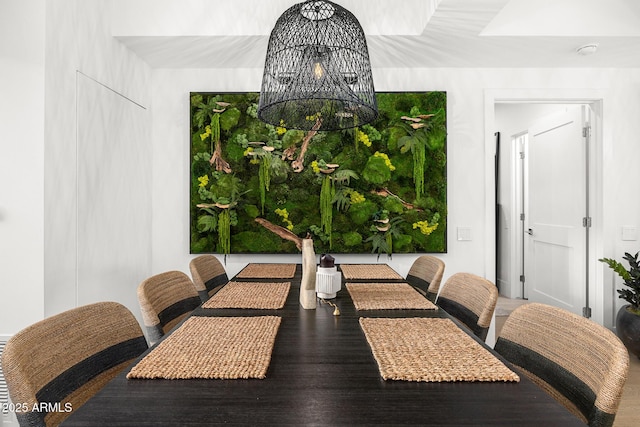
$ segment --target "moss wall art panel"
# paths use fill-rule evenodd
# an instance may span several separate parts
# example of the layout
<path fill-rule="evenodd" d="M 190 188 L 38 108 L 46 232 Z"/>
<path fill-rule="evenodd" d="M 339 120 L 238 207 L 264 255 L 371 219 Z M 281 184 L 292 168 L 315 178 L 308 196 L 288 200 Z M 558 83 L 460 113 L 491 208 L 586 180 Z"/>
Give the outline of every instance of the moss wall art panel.
<path fill-rule="evenodd" d="M 312 234 L 316 253 L 446 253 L 447 208 L 446 153 L 446 92 L 377 92 L 379 117 L 372 123 L 348 130 L 316 133 L 287 129 L 286 122 L 274 127 L 257 119 L 258 93 L 190 93 L 191 140 L 190 215 L 190 253 L 300 253 L 293 241 L 281 237 L 262 225 L 267 221 L 300 237 Z"/>

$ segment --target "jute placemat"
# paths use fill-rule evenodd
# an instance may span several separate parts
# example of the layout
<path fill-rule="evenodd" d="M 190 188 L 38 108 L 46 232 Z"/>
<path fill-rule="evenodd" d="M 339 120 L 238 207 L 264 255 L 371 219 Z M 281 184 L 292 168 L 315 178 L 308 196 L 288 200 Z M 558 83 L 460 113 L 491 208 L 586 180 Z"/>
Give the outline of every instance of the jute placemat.
<path fill-rule="evenodd" d="M 353 301 L 356 310 L 373 310 L 396 309 L 438 309 L 435 305 L 421 294 L 413 287 L 406 283 L 346 283 L 346 287 Z"/>
<path fill-rule="evenodd" d="M 184 324 L 170 335 L 133 367 L 127 375 L 127 379 L 191 379 L 195 378 L 208 379 L 232 379 L 265 378 L 278 329 L 282 318 L 275 316 L 258 316 L 256 317 L 192 317 L 187 319 Z"/>
<path fill-rule="evenodd" d="M 346 280 L 353 279 L 375 280 L 376 279 L 404 279 L 398 273 L 389 266 L 385 264 L 340 264 L 340 270 L 342 271 L 343 275 Z"/>
<path fill-rule="evenodd" d="M 236 278 L 293 278 L 296 270 L 296 264 L 272 264 L 250 263 L 241 271 L 236 276 Z"/>
<path fill-rule="evenodd" d="M 232 281 L 227 284 L 202 305 L 202 308 L 208 309 L 217 308 L 263 309 L 280 309 L 284 307 L 291 286 L 291 282 L 238 282 Z"/>
<path fill-rule="evenodd" d="M 377 362 L 381 376 L 386 380 L 400 380 L 422 382 L 456 382 L 460 381 L 507 382 L 519 382 L 519 377 L 487 350 L 453 323 L 450 319 L 440 318 L 360 318 L 360 324 Z"/>

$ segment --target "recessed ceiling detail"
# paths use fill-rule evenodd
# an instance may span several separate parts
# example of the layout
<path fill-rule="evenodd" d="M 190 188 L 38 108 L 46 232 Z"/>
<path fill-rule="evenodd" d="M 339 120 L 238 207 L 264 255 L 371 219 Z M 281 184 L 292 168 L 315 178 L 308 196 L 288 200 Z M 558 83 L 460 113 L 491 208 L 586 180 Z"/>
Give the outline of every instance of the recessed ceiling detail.
<path fill-rule="evenodd" d="M 113 20 L 112 33 L 115 37 L 194 36 L 246 36 L 257 35 L 268 36 L 275 22 L 281 14 L 300 0 L 109 0 L 109 7 Z M 422 33 L 441 0 L 335 0 L 334 3 L 344 7 L 358 17 L 366 35 L 418 35 Z"/>
<path fill-rule="evenodd" d="M 587 36 L 612 37 L 640 37 L 640 2 L 634 0 L 510 0 L 482 32 L 482 36 L 547 36 L 564 37 Z"/>
<path fill-rule="evenodd" d="M 640 0 L 331 0 L 355 13 L 365 31 L 371 62 L 373 68 L 516 68 L 640 68 L 640 55 L 628 54 L 640 50 Z M 110 0 L 107 4 L 111 16 L 113 36 L 153 68 L 180 68 L 203 69 L 230 68 L 263 69 L 269 33 L 279 15 L 300 0 Z M 576 47 L 593 42 L 599 43 L 598 55 L 582 56 L 576 54 Z"/>

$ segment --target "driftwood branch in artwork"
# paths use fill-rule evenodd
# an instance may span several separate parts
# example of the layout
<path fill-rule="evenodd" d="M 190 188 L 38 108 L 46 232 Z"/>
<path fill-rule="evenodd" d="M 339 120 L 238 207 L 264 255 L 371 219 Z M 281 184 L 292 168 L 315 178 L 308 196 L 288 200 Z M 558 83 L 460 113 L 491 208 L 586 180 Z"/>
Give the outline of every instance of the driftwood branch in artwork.
<path fill-rule="evenodd" d="M 321 126 L 322 122 L 321 118 L 318 118 L 313 127 L 309 131 L 305 137 L 302 144 L 300 153 L 297 159 L 291 163 L 293 171 L 297 173 L 301 172 L 304 168 L 304 157 L 309 145 L 311 138 L 316 135 L 318 130 Z"/>
<path fill-rule="evenodd" d="M 409 203 L 405 201 L 395 194 L 390 191 L 386 188 L 381 188 L 383 189 L 373 190 L 370 193 L 375 194 L 383 197 L 387 197 L 391 196 L 395 198 L 406 208 L 411 210 L 414 209 L 419 211 L 423 210 L 419 208 L 414 205 Z"/>
<path fill-rule="evenodd" d="M 216 171 L 222 171 L 228 174 L 232 172 L 230 165 L 222 156 L 222 150 L 221 143 L 218 139 L 215 143 L 215 149 L 210 160 L 210 164 L 215 167 Z"/>
<path fill-rule="evenodd" d="M 316 257 L 313 245 L 313 241 L 308 233 L 306 238 L 302 239 L 287 229 L 283 227 L 276 225 L 265 219 L 256 217 L 255 221 L 282 238 L 288 240 L 293 241 L 302 253 L 302 276 L 301 280 L 299 301 L 304 309 L 316 309 Z"/>
<path fill-rule="evenodd" d="M 272 223 L 264 218 L 255 218 L 255 221 L 270 231 L 274 233 L 284 239 L 289 240 L 295 243 L 297 248 L 302 251 L 302 243 L 303 239 L 299 237 L 295 234 L 285 228 Z"/>
<path fill-rule="evenodd" d="M 297 150 L 297 146 L 294 144 L 284 150 L 281 159 L 284 160 L 293 160 L 295 157 L 295 151 Z"/>

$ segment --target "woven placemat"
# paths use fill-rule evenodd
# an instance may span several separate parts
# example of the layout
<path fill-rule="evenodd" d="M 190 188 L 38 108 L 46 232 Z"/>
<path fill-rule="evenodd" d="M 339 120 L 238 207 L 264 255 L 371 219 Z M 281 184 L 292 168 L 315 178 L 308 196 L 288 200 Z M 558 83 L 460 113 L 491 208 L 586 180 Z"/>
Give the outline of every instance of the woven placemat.
<path fill-rule="evenodd" d="M 505 382 L 519 382 L 519 377 L 486 349 L 463 331 L 449 319 L 441 318 L 360 318 L 360 324 L 377 362 L 381 376 L 386 380 L 399 380 L 423 382 L 456 382 L 460 381 Z"/>
<path fill-rule="evenodd" d="M 296 264 L 272 264 L 250 263 L 241 271 L 236 276 L 236 278 L 293 278 L 296 270 Z"/>
<path fill-rule="evenodd" d="M 373 280 L 378 279 L 404 279 L 398 273 L 389 266 L 385 264 L 340 264 L 340 270 L 342 271 L 343 275 L 346 280 L 353 279 Z"/>
<path fill-rule="evenodd" d="M 238 282 L 232 281 L 227 284 L 202 305 L 202 308 L 208 309 L 219 308 L 264 309 L 280 309 L 284 307 L 291 286 L 291 282 Z"/>
<path fill-rule="evenodd" d="M 184 324 L 170 335 L 133 367 L 127 375 L 127 379 L 191 379 L 195 378 L 210 379 L 242 379 L 253 378 L 264 379 L 269 365 L 276 335 L 282 319 L 276 316 L 258 316 L 256 317 L 192 317 L 187 319 Z"/>
<path fill-rule="evenodd" d="M 346 287 L 353 301 L 356 310 L 373 310 L 396 309 L 438 309 L 435 305 L 421 294 L 413 287 L 406 283 L 346 283 Z"/>

